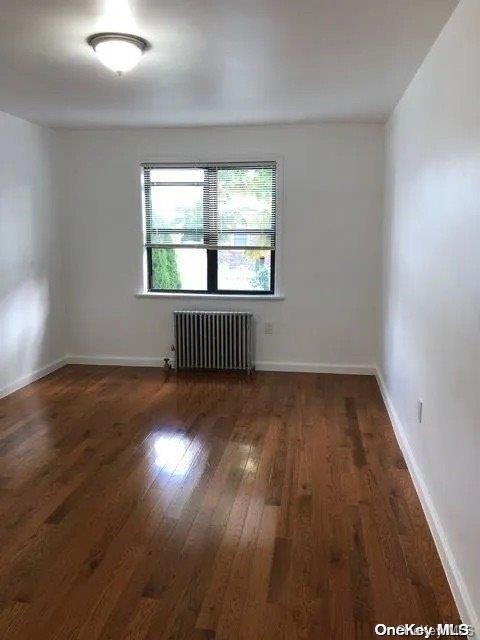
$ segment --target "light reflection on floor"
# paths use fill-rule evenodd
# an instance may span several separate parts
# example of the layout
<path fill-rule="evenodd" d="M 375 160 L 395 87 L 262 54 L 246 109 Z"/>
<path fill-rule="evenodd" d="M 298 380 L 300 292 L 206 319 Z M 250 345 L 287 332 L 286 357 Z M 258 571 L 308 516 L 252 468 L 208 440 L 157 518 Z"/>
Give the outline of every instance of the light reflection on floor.
<path fill-rule="evenodd" d="M 165 473 L 176 476 L 185 475 L 189 469 L 197 451 L 198 447 L 182 434 L 165 433 L 157 436 L 154 441 L 155 463 Z"/>

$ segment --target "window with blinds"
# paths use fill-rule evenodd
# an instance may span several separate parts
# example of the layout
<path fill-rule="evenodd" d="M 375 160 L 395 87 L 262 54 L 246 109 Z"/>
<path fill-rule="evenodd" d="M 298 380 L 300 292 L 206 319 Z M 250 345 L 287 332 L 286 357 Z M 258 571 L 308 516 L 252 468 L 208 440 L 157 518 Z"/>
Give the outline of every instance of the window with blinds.
<path fill-rule="evenodd" d="M 145 245 L 147 253 L 149 287 L 151 291 L 186 291 L 208 293 L 231 293 L 270 294 L 274 292 L 274 260 L 276 244 L 276 164 L 272 162 L 251 163 L 153 164 L 142 164 L 145 223 Z"/>

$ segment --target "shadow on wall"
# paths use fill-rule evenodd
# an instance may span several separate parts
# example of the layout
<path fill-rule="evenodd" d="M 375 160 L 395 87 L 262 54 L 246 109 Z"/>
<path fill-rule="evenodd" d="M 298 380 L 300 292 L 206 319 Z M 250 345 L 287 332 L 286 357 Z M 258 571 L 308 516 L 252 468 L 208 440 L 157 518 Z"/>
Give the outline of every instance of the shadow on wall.
<path fill-rule="evenodd" d="M 50 288 L 48 279 L 44 276 L 26 278 L 10 288 L 8 292 L 0 293 L 0 389 L 39 368 L 41 361 L 41 355 L 47 321 L 50 311 Z"/>

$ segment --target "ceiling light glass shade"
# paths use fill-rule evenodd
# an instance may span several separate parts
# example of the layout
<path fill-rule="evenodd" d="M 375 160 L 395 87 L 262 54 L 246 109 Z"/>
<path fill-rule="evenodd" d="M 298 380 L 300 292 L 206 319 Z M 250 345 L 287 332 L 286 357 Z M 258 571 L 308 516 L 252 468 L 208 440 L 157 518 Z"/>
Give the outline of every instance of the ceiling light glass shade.
<path fill-rule="evenodd" d="M 139 61 L 147 46 L 147 42 L 141 38 L 127 34 L 105 33 L 92 35 L 88 40 L 88 42 L 101 62 L 108 68 L 120 75 L 134 68 Z"/>

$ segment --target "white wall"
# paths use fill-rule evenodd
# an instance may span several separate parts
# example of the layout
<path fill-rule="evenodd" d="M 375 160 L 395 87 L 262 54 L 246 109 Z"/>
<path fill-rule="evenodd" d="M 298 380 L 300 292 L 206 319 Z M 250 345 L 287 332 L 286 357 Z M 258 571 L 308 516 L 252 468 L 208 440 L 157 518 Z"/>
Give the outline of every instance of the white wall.
<path fill-rule="evenodd" d="M 274 322 L 274 335 L 264 335 L 262 323 L 258 328 L 258 360 L 263 362 L 350 365 L 371 365 L 376 362 L 380 237 L 383 184 L 383 127 L 379 125 L 289 125 L 285 126 L 62 132 L 65 210 L 68 219 L 65 243 L 68 273 L 69 351 L 75 355 L 158 358 L 167 352 L 172 340 L 172 310 L 178 308 L 236 308 L 253 310 L 260 321 Z M 280 301 L 158 300 L 137 299 L 134 294 L 142 289 L 142 230 L 139 162 L 147 160 L 190 159 L 267 159 L 276 155 L 284 158 L 284 205 L 282 214 L 282 288 L 286 298 Z"/>
<path fill-rule="evenodd" d="M 450 558 L 452 575 L 458 571 L 456 588 L 464 615 L 478 622 L 480 607 L 480 182 L 480 1 L 463 0 L 442 33 L 390 120 L 387 133 L 387 180 L 381 369 L 389 396 L 401 426 L 407 447 L 418 470 L 420 482 L 437 522 L 439 539 Z M 418 397 L 424 400 L 424 421 L 418 425 L 416 415 Z"/>
<path fill-rule="evenodd" d="M 23 381 L 29 380 L 33 374 L 64 355 L 64 309 L 62 300 L 59 234 L 54 184 L 55 176 L 55 133 L 46 129 L 0 112 L 0 396 L 10 391 Z"/>

